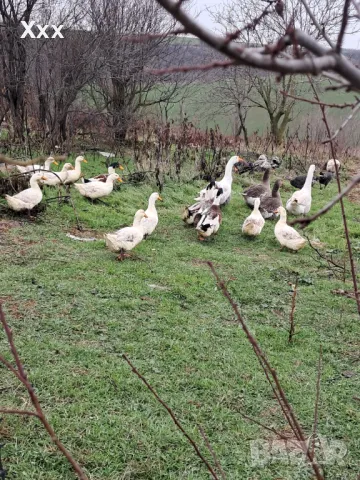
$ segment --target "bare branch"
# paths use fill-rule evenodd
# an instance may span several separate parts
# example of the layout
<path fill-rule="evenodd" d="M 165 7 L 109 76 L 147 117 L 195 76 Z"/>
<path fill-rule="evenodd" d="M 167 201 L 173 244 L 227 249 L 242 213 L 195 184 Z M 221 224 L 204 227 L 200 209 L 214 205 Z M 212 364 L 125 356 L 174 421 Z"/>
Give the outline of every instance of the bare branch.
<path fill-rule="evenodd" d="M 335 46 L 324 30 L 320 25 L 317 20 L 310 8 L 306 0 L 301 0 L 301 2 L 304 6 L 306 10 L 307 13 L 311 19 L 311 20 L 318 30 L 320 34 L 327 42 L 332 49 L 336 48 L 335 47 Z"/>
<path fill-rule="evenodd" d="M 31 402 L 35 409 L 35 412 L 29 412 L 13 409 L 1 409 L 1 413 L 16 414 L 34 416 L 38 418 L 57 447 L 72 466 L 77 475 L 80 480 L 89 480 L 79 465 L 69 452 L 60 441 L 57 437 L 53 429 L 49 423 L 42 409 L 33 387 L 28 379 L 14 343 L 12 332 L 8 324 L 7 323 L 0 302 L 0 322 L 2 325 L 6 335 L 10 348 L 13 357 L 17 366 L 17 370 L 12 367 L 7 361 L 0 357 L 0 361 L 13 373 L 14 373 L 21 382 L 27 389 Z"/>
<path fill-rule="evenodd" d="M 292 344 L 294 334 L 295 334 L 294 314 L 296 305 L 296 301 L 298 282 L 298 276 L 296 276 L 296 277 L 292 298 L 292 302 L 290 316 L 290 324 L 288 342 Z"/>
<path fill-rule="evenodd" d="M 321 216 L 325 214 L 330 210 L 357 185 L 360 181 L 360 174 L 355 177 L 352 180 L 346 188 L 344 189 L 329 202 L 328 204 L 313 215 L 308 217 L 303 217 L 295 219 L 289 222 L 290 226 L 298 224 L 301 228 L 305 228 L 311 223 L 317 219 Z"/>
<path fill-rule="evenodd" d="M 185 430 L 177 418 L 172 410 L 159 396 L 152 386 L 148 382 L 145 378 L 136 368 L 125 354 L 123 354 L 122 357 L 128 364 L 132 370 L 145 385 L 148 389 L 154 396 L 159 403 L 166 409 L 173 421 L 177 427 L 185 437 L 192 446 L 198 456 L 207 468 L 214 479 L 219 480 L 219 478 L 215 472 L 213 468 L 202 454 L 199 449 L 196 443 L 191 437 Z"/>
<path fill-rule="evenodd" d="M 223 480 L 226 480 L 226 476 L 216 455 L 213 449 L 205 432 L 201 425 L 198 425 L 199 430 L 201 435 L 202 436 L 209 451 L 213 458 L 214 462 L 218 469 Z"/>
<path fill-rule="evenodd" d="M 356 104 L 352 111 L 342 124 L 335 132 L 331 137 L 323 141 L 324 144 L 332 142 L 338 135 L 346 126 L 349 122 L 355 115 L 359 110 L 360 108 L 360 99 Z"/>
<path fill-rule="evenodd" d="M 275 395 L 287 421 L 297 439 L 300 443 L 302 449 L 315 475 L 318 480 L 324 480 L 320 467 L 311 451 L 305 447 L 305 435 L 296 417 L 284 391 L 279 381 L 276 371 L 270 364 L 255 338 L 251 333 L 240 313 L 237 305 L 232 298 L 225 284 L 220 278 L 212 263 L 211 262 L 207 262 L 211 270 L 217 281 L 219 287 L 223 294 L 228 300 L 235 314 L 237 319 L 253 349 L 258 360 Z"/>
<path fill-rule="evenodd" d="M 319 411 L 320 393 L 320 388 L 322 369 L 322 346 L 320 345 L 319 359 L 318 366 L 318 370 L 316 388 L 316 397 L 315 401 L 314 418 L 313 426 L 312 439 L 312 443 L 311 448 L 313 456 L 315 452 L 315 444 L 318 422 Z M 309 447 L 310 449 L 310 444 Z"/>

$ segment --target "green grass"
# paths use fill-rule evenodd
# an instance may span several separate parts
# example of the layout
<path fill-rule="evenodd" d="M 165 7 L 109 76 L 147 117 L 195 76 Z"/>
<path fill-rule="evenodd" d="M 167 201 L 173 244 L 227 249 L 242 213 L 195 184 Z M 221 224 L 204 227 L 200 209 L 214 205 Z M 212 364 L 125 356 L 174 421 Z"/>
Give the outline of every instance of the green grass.
<path fill-rule="evenodd" d="M 218 90 L 219 86 L 218 82 L 199 83 L 186 87 L 186 95 L 183 104 L 177 103 L 171 108 L 169 116 L 177 122 L 181 121 L 181 112 L 188 117 L 195 126 L 201 129 L 214 128 L 217 124 L 224 134 L 232 135 L 234 132 L 234 122 L 235 116 L 229 113 L 229 108 L 226 109 L 213 102 L 209 105 L 209 99 L 214 99 L 218 98 L 218 93 L 214 97 L 214 91 Z M 319 115 L 319 107 L 305 102 L 296 102 L 293 112 L 293 121 L 288 125 L 291 132 L 297 131 L 301 127 L 300 134 L 304 136 L 306 132 L 306 122 L 312 120 L 312 126 L 314 126 L 314 122 L 312 117 Z M 248 112 L 246 124 L 248 129 L 249 134 L 257 132 L 261 135 L 269 131 L 270 127 L 268 116 L 266 110 L 258 107 L 252 107 Z M 354 94 L 341 91 L 323 91 L 320 96 L 322 101 L 326 103 L 334 103 L 338 104 L 355 102 Z M 336 125 L 341 123 L 344 118 L 349 114 L 348 109 L 344 110 L 338 109 L 329 109 L 327 118 L 336 120 Z M 308 84 L 304 82 L 299 88 L 298 96 L 310 99 L 314 98 L 313 92 Z M 319 92 L 330 84 L 325 80 L 319 87 Z"/>
<path fill-rule="evenodd" d="M 115 262 L 115 255 L 105 249 L 103 240 L 87 243 L 70 240 L 65 234 L 76 226 L 71 206 L 50 203 L 45 213 L 36 221 L 3 231 L 1 237 L 0 294 L 21 357 L 42 404 L 58 436 L 94 480 L 145 479 L 209 479 L 208 473 L 166 413 L 122 360 L 121 355 L 125 351 L 166 402 L 172 407 L 187 430 L 206 452 L 195 424 L 203 426 L 230 480 L 309 479 L 305 469 L 277 462 L 258 467 L 251 466 L 250 447 L 252 440 L 271 438 L 271 434 L 243 419 L 242 412 L 282 431 L 286 425 L 249 344 L 235 321 L 233 312 L 221 294 L 204 260 L 212 260 L 228 286 L 251 330 L 256 336 L 277 372 L 304 430 L 311 433 L 319 346 L 323 346 L 323 371 L 318 432 L 329 439 L 345 442 L 348 452 L 342 465 L 328 465 L 327 479 L 355 479 L 359 471 L 359 403 L 352 398 L 359 395 L 359 320 L 353 300 L 330 293 L 335 289 L 351 290 L 351 283 L 334 278 L 308 247 L 297 254 L 280 251 L 273 233 L 274 223 L 267 222 L 260 237 L 252 241 L 243 237 L 240 230 L 242 222 L 249 212 L 239 195 L 246 178 L 236 178 L 232 202 L 224 210 L 223 224 L 215 240 L 199 244 L 193 229 L 184 227 L 179 216 L 184 204 L 190 203 L 202 184 L 167 184 L 162 194 L 164 202 L 158 204 L 160 222 L 154 234 L 135 249 L 141 260 Z M 65 460 L 56 450 L 36 419 L 3 415 L 0 424 L 0 443 L 5 443 L 3 458 L 10 477 L 20 480 L 71 480 L 74 475 Z M 106 200 L 110 206 L 90 204 L 73 191 L 73 196 L 81 224 L 100 233 L 114 230 L 124 223 L 131 223 L 135 210 L 146 206 L 148 195 L 157 188 L 152 185 L 125 185 Z M 324 243 L 324 249 L 343 252 L 345 244 L 337 205 L 330 213 L 309 227 L 308 234 Z M 4 368 L 0 367 L 1 406 L 31 408 L 25 391 Z M 300 277 L 295 318 L 297 333 L 294 345 L 287 343 L 287 329 L 292 295 L 289 282 L 293 282 L 297 273 Z M 358 261 L 360 250 L 360 206 L 346 202 L 350 231 Z M 323 192 L 313 189 L 313 211 L 322 206 L 337 192 L 334 183 Z M 93 161 L 84 167 L 86 175 L 104 169 Z M 8 351 L 4 336 L 0 333 L 0 352 Z M 289 186 L 282 194 L 284 200 L 291 195 Z M 349 379 L 342 374 L 345 370 L 355 372 Z M 46 190 L 47 198 L 54 196 L 54 191 Z"/>

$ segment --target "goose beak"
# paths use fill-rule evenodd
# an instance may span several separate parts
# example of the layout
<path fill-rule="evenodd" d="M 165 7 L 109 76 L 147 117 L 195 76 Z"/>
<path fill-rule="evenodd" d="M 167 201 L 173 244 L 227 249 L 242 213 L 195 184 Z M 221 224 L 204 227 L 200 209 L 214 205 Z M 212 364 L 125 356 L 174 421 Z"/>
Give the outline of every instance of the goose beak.
<path fill-rule="evenodd" d="M 43 180 L 47 180 L 47 177 L 43 176 L 39 179 Z"/>
<path fill-rule="evenodd" d="M 84 157 L 83 162 L 88 163 L 88 162 Z"/>
<path fill-rule="evenodd" d="M 69 167 L 70 170 L 74 170 L 74 168 L 71 164 L 71 167 Z"/>
<path fill-rule="evenodd" d="M 144 218 L 148 218 L 148 216 L 145 212 L 144 217 Z"/>
<path fill-rule="evenodd" d="M 123 181 L 120 177 L 116 179 L 118 180 L 117 181 L 121 183 L 123 183 Z"/>
<path fill-rule="evenodd" d="M 121 165 L 119 165 L 119 169 L 122 170 L 124 170 L 124 167 Z"/>
<path fill-rule="evenodd" d="M 58 162 L 54 161 L 53 160 L 53 164 L 57 166 L 59 165 Z"/>
<path fill-rule="evenodd" d="M 158 196 L 158 200 L 163 201 L 162 197 L 160 196 Z"/>

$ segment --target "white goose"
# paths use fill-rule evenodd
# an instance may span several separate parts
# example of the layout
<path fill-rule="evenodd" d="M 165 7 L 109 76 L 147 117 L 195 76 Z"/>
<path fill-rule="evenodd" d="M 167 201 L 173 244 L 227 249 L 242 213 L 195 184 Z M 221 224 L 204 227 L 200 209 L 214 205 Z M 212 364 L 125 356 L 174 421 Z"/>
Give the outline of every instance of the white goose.
<path fill-rule="evenodd" d="M 163 201 L 161 197 L 156 191 L 150 195 L 148 203 L 148 207 L 146 211 L 145 210 L 146 217 L 142 218 L 141 223 L 144 233 L 145 238 L 153 233 L 158 223 L 158 215 L 155 204 L 157 200 Z"/>
<path fill-rule="evenodd" d="M 55 186 L 64 183 L 68 175 L 68 171 L 74 169 L 74 167 L 70 164 L 72 163 L 65 163 L 61 171 L 55 173 L 46 172 L 46 180 L 43 181 L 44 185 L 53 186 Z"/>
<path fill-rule="evenodd" d="M 265 220 L 261 214 L 259 210 L 260 202 L 260 198 L 255 198 L 254 208 L 252 212 L 245 220 L 242 226 L 242 232 L 249 236 L 256 236 L 260 234 L 265 223 Z"/>
<path fill-rule="evenodd" d="M 45 165 L 34 164 L 36 165 L 29 165 L 24 167 L 19 165 L 16 165 L 17 170 L 21 173 L 33 172 L 39 172 L 43 170 L 50 170 L 52 164 L 58 165 L 58 164 L 52 156 L 48 157 L 44 164 Z"/>
<path fill-rule="evenodd" d="M 41 202 L 43 196 L 42 191 L 38 183 L 47 178 L 43 176 L 43 173 L 36 173 L 31 177 L 30 182 L 30 188 L 24 190 L 13 196 L 5 195 L 5 198 L 10 208 L 15 211 L 19 211 L 26 210 L 30 211 L 32 209 Z"/>
<path fill-rule="evenodd" d="M 134 248 L 143 240 L 144 234 L 144 230 L 141 222 L 144 217 L 146 218 L 147 216 L 144 210 L 138 210 L 135 215 L 132 227 L 126 227 L 119 230 L 113 233 L 106 234 L 104 235 L 106 246 L 113 252 L 118 252 L 121 254 L 116 258 L 121 261 L 125 258 L 125 252 L 131 251 Z"/>
<path fill-rule="evenodd" d="M 87 160 L 82 156 L 78 156 L 75 160 L 75 166 L 74 170 L 68 172 L 68 174 L 64 182 L 66 186 L 75 183 L 80 178 L 81 174 L 81 162 L 87 163 Z"/>
<path fill-rule="evenodd" d="M 278 221 L 275 226 L 274 232 L 277 239 L 281 245 L 281 248 L 284 247 L 294 251 L 298 251 L 305 246 L 307 242 L 295 229 L 288 225 L 286 221 L 287 217 L 286 211 L 283 207 L 279 207 L 277 211 L 280 215 L 280 219 Z"/>
<path fill-rule="evenodd" d="M 233 174 L 233 170 L 235 165 L 240 162 L 245 162 L 241 157 L 237 156 L 232 156 L 227 163 L 224 176 L 221 180 L 216 182 L 216 188 L 224 190 L 220 198 L 220 206 L 226 204 L 230 201 L 231 197 L 232 188 Z"/>
<path fill-rule="evenodd" d="M 92 182 L 86 183 L 75 183 L 74 186 L 79 192 L 83 196 L 92 200 L 94 200 L 110 195 L 113 190 L 115 181 L 122 182 L 122 180 L 118 174 L 113 173 L 107 176 L 106 183 L 99 181 Z"/>
<path fill-rule="evenodd" d="M 291 213 L 295 215 L 301 215 L 306 214 L 310 211 L 312 199 L 311 193 L 312 183 L 314 173 L 315 169 L 315 165 L 310 165 L 307 175 L 305 183 L 302 189 L 293 193 L 293 194 L 286 204 L 286 209 Z"/>

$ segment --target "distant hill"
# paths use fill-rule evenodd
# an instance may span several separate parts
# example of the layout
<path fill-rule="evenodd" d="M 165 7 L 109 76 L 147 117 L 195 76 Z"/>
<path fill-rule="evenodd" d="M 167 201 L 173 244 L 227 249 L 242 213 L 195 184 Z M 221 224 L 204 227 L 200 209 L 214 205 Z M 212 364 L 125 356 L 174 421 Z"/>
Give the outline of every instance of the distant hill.
<path fill-rule="evenodd" d="M 203 65 L 224 58 L 223 55 L 208 46 L 197 38 L 191 37 L 176 37 L 168 46 L 168 57 L 163 58 L 161 62 L 162 67 L 168 66 L 197 65 Z M 344 49 L 343 53 L 357 65 L 360 64 L 360 50 L 354 49 Z"/>

